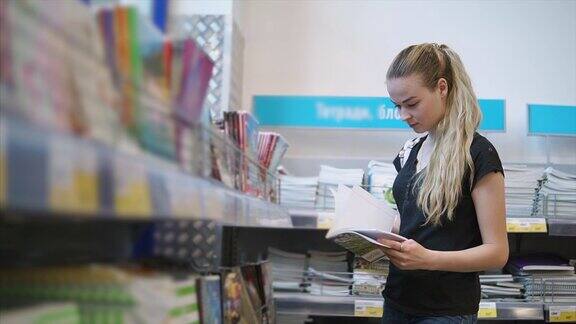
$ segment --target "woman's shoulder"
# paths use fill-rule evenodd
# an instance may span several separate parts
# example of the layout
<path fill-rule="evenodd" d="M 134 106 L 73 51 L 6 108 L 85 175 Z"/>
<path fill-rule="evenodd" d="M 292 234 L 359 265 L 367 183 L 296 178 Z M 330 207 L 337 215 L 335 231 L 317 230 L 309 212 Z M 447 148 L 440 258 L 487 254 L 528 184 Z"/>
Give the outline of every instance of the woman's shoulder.
<path fill-rule="evenodd" d="M 504 176 L 504 170 L 498 153 L 492 143 L 486 138 L 480 134 L 476 133 L 472 142 L 470 150 L 474 166 L 474 175 L 473 186 L 485 175 L 491 172 L 501 172 Z"/>
<path fill-rule="evenodd" d="M 476 132 L 473 139 L 472 144 L 471 142 L 470 152 L 473 159 L 479 155 L 486 154 L 491 154 L 496 153 L 497 155 L 497 152 L 494 146 L 487 138 Z"/>

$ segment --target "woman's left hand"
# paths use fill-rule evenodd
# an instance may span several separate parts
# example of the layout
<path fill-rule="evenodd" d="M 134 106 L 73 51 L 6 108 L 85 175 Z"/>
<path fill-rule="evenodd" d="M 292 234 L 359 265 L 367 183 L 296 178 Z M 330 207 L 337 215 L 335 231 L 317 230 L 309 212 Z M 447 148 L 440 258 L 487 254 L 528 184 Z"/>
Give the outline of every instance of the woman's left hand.
<path fill-rule="evenodd" d="M 398 268 L 404 270 L 433 270 L 433 251 L 425 248 L 417 242 L 411 239 L 407 240 L 402 243 L 385 239 L 380 239 L 379 242 L 389 247 L 390 248 L 382 248 L 393 264 Z"/>

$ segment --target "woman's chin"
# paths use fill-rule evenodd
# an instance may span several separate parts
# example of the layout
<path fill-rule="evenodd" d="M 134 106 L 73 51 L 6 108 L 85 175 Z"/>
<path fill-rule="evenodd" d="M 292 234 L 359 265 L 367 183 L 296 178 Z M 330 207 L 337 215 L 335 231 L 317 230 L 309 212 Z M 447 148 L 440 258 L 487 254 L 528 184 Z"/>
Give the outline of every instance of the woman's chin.
<path fill-rule="evenodd" d="M 411 126 L 412 130 L 416 133 L 420 134 L 425 133 L 428 131 L 420 126 L 422 125 L 414 125 L 416 126 Z"/>

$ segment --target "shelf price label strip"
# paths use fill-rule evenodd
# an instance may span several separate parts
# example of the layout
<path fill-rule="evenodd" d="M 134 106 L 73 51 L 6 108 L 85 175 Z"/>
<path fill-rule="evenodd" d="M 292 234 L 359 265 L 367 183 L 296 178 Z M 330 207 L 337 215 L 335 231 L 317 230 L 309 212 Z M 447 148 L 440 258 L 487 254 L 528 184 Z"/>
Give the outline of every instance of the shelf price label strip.
<path fill-rule="evenodd" d="M 354 317 L 375 317 L 380 318 L 383 316 L 384 302 L 383 300 L 354 300 Z"/>
<path fill-rule="evenodd" d="M 478 317 L 479 318 L 497 318 L 497 310 L 496 303 L 494 302 L 480 302 L 479 306 Z"/>
<path fill-rule="evenodd" d="M 549 306 L 549 322 L 576 322 L 576 306 Z"/>
<path fill-rule="evenodd" d="M 545 218 L 507 218 L 507 233 L 547 233 L 547 224 Z"/>

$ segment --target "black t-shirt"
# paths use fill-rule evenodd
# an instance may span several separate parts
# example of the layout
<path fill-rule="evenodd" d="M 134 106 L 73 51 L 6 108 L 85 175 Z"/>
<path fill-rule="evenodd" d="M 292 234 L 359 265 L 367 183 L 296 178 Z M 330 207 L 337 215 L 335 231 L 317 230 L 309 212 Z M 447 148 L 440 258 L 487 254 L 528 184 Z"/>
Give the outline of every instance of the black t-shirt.
<path fill-rule="evenodd" d="M 462 181 L 462 196 L 454 212 L 453 221 L 444 218 L 441 226 L 423 225 L 426 219 L 421 209 L 417 207 L 416 199 L 418 190 L 411 190 L 414 184 L 416 171 L 416 157 L 425 138 L 422 138 L 412 149 L 403 167 L 401 167 L 399 157 L 393 161 L 398 173 L 393 186 L 393 194 L 399 210 L 401 219 L 400 235 L 416 241 L 427 249 L 443 251 L 455 251 L 468 249 L 482 244 L 481 236 L 474 204 L 471 195 L 469 172 Z M 401 270 L 390 263 L 390 270 L 383 296 L 391 306 L 410 315 L 468 315 L 477 313 L 480 299 L 480 284 L 477 272 L 468 273 L 420 270 Z M 470 150 L 474 165 L 474 185 L 485 175 L 492 172 L 500 172 L 504 174 L 499 156 L 491 143 L 476 132 Z"/>

